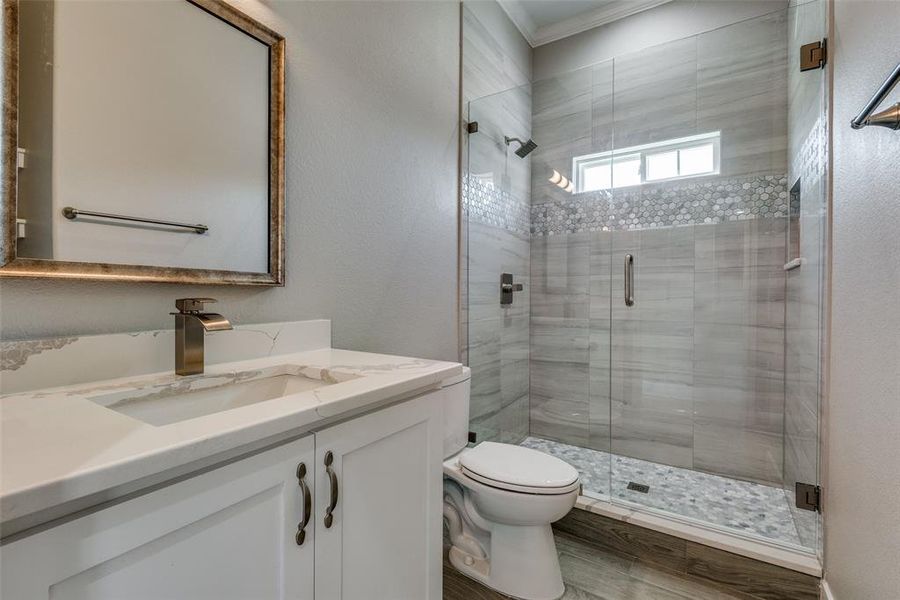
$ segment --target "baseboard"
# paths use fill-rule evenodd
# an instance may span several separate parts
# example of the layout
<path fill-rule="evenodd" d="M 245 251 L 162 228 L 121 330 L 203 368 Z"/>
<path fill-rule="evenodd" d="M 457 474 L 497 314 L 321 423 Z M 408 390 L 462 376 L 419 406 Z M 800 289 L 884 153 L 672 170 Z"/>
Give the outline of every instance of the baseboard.
<path fill-rule="evenodd" d="M 835 600 L 835 599 L 826 580 L 823 579 L 821 582 L 821 588 L 820 586 L 821 594 L 821 600 Z"/>

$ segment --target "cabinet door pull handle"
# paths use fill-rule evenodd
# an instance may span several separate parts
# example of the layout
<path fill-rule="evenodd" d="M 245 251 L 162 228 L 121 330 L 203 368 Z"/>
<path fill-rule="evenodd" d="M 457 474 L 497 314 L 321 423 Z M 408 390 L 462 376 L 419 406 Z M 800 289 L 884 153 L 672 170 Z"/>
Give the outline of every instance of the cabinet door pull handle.
<path fill-rule="evenodd" d="M 302 497 L 302 506 L 303 510 L 302 514 L 301 521 L 298 525 L 298 529 L 295 536 L 296 545 L 302 545 L 305 540 L 305 530 L 310 520 L 311 514 L 311 507 L 312 503 L 310 490 L 305 481 L 307 470 L 305 464 L 301 462 L 298 465 L 296 473 L 301 491 Z"/>
<path fill-rule="evenodd" d="M 331 528 L 333 521 L 333 512 L 337 505 L 338 499 L 338 482 L 337 477 L 332 467 L 333 461 L 333 455 L 331 451 L 327 451 L 324 458 L 324 462 L 330 483 L 330 499 L 329 506 L 326 508 L 324 520 L 324 524 L 326 528 Z"/>

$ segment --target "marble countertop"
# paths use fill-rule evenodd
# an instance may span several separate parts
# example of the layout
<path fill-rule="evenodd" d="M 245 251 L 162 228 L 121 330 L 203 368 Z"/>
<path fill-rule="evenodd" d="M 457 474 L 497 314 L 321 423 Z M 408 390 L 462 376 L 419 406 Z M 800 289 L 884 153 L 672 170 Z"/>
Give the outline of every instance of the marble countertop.
<path fill-rule="evenodd" d="M 322 349 L 207 366 L 205 375 L 183 377 L 167 372 L 12 394 L 0 397 L 0 523 L 27 520 L 28 516 L 167 472 L 241 449 L 249 449 L 265 440 L 273 441 L 310 431 L 358 411 L 374 407 L 436 387 L 442 381 L 462 373 L 462 366 L 454 363 L 333 349 Z M 323 387 L 162 426 L 153 426 L 105 407 L 90 398 L 151 386 L 156 390 L 169 388 L 182 392 L 198 386 L 208 385 L 211 377 L 219 381 L 233 381 L 249 371 L 270 369 L 286 364 L 308 376 L 338 382 Z"/>

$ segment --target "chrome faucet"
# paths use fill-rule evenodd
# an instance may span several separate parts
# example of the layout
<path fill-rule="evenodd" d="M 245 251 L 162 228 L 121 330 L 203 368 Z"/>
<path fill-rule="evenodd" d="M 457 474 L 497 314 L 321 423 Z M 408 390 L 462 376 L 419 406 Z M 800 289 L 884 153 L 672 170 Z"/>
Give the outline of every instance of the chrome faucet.
<path fill-rule="evenodd" d="M 204 304 L 217 302 L 211 298 L 183 298 L 176 300 L 175 304 L 179 312 L 169 313 L 175 315 L 176 327 L 175 347 L 176 353 L 176 375 L 189 375 L 200 374 L 204 372 L 204 331 L 220 331 L 233 329 L 229 321 L 220 314 L 202 312 Z"/>

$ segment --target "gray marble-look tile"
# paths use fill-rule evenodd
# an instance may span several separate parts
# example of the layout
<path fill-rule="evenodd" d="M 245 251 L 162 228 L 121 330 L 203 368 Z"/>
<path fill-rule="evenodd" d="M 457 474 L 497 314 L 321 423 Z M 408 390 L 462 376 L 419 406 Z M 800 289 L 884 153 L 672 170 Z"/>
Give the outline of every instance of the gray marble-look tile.
<path fill-rule="evenodd" d="M 693 464 L 695 469 L 757 482 L 773 486 L 780 486 L 783 479 L 782 467 L 783 461 L 783 437 L 780 433 L 773 433 L 751 429 L 746 426 L 734 426 L 717 421 L 698 419 L 694 422 L 693 445 Z"/>
<path fill-rule="evenodd" d="M 615 144 L 617 148 L 623 148 L 682 137 L 697 133 L 697 41 L 694 37 L 655 46 L 616 58 L 614 80 Z"/>
<path fill-rule="evenodd" d="M 465 83 L 465 102 L 528 83 L 531 78 L 529 61 L 515 55 L 511 48 L 504 48 L 488 24 L 481 22 L 487 15 L 479 15 L 480 11 L 474 11 L 472 6 L 463 5 L 463 79 Z M 493 7 L 488 3 L 477 3 L 476 8 L 500 11 L 499 7 Z"/>
<path fill-rule="evenodd" d="M 513 153 L 517 146 L 505 144 L 505 136 L 515 137 L 525 140 L 532 136 L 531 119 L 531 86 L 527 85 L 471 101 L 468 107 L 468 121 L 478 123 L 478 132 L 467 136 L 467 171 L 470 176 L 477 177 L 480 182 L 489 184 L 495 189 L 509 194 L 515 200 L 528 204 L 531 196 L 531 156 L 523 159 Z"/>
<path fill-rule="evenodd" d="M 730 325 L 719 323 L 695 322 L 693 335 L 694 369 L 696 373 L 713 374 L 719 377 L 765 378 L 783 380 L 784 349 L 783 332 L 782 327 L 766 327 L 751 325 Z"/>
<path fill-rule="evenodd" d="M 587 67 L 562 74 L 560 76 L 538 81 L 533 84 L 532 124 L 532 136 L 538 145 L 531 155 L 532 166 L 531 175 L 532 202 L 551 202 L 571 195 L 547 180 L 556 171 L 571 180 L 573 176 L 571 166 L 573 157 L 590 153 L 592 146 L 592 69 Z"/>
<path fill-rule="evenodd" d="M 785 219 L 780 217 L 750 219 L 710 225 L 700 225 L 695 228 L 695 264 L 698 270 L 747 269 L 757 269 L 765 267 L 783 267 L 785 260 Z"/>
<path fill-rule="evenodd" d="M 570 362 L 548 361 L 532 358 L 530 365 L 531 378 L 530 393 L 530 429 L 533 434 L 566 441 L 581 445 L 587 445 L 589 436 L 589 400 L 588 391 L 589 383 L 587 362 Z"/>
<path fill-rule="evenodd" d="M 698 127 L 700 131 L 722 131 L 721 166 L 723 174 L 732 175 L 765 171 L 786 165 L 787 107 L 785 90 L 787 86 L 787 35 L 785 11 L 774 13 L 702 34 L 697 37 Z"/>
<path fill-rule="evenodd" d="M 782 329 L 784 324 L 785 292 L 785 274 L 781 266 L 765 267 L 749 266 L 745 268 L 728 268 L 715 270 L 697 269 L 693 276 L 695 318 L 698 322 L 729 325 L 751 325 Z"/>
<path fill-rule="evenodd" d="M 614 121 L 614 60 L 608 60 L 592 66 L 591 112 L 592 116 L 592 131 L 591 148 L 592 152 L 606 152 L 613 149 Z"/>
<path fill-rule="evenodd" d="M 736 377 L 719 374 L 713 371 L 695 371 L 693 386 L 693 419 L 710 421 L 736 428 L 745 428 L 752 431 L 761 431 L 781 436 L 783 432 L 783 417 L 784 393 L 783 380 L 776 378 L 745 376 Z"/>

